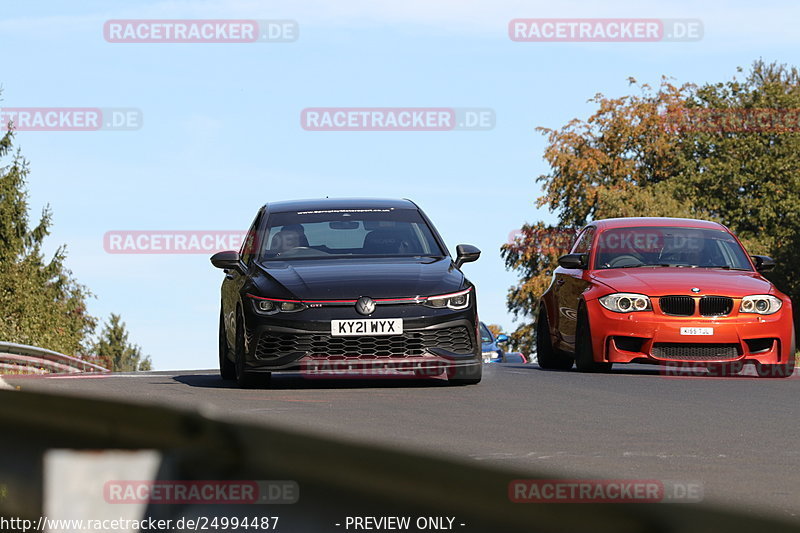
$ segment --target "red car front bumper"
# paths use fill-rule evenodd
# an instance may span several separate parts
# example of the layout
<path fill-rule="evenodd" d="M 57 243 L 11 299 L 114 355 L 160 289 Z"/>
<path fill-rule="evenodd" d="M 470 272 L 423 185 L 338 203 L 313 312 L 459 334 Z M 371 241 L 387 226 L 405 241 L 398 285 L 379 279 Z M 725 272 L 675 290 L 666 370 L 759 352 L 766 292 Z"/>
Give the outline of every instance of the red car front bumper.
<path fill-rule="evenodd" d="M 605 309 L 596 299 L 587 302 L 595 361 L 618 363 L 643 362 L 726 362 L 743 360 L 768 364 L 785 364 L 794 357 L 793 328 L 791 303 L 787 298 L 778 312 L 772 315 L 738 314 L 739 300 L 735 300 L 732 314 L 721 317 L 683 316 L 665 315 L 657 310 L 631 313 L 616 313 Z M 681 328 L 712 328 L 713 335 L 689 335 L 681 333 Z"/>

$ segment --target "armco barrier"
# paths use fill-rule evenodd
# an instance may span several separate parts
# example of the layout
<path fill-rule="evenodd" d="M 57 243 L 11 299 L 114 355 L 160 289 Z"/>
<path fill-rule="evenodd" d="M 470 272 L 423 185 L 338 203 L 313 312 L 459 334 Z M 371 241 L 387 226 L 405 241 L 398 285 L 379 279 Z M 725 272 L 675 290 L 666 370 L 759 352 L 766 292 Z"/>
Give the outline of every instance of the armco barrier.
<path fill-rule="evenodd" d="M 11 369 L 10 364 L 35 370 L 31 373 L 40 373 L 39 369 L 50 372 L 64 372 L 68 373 L 89 372 L 109 372 L 106 368 L 80 359 L 53 351 L 37 347 L 0 341 L 0 369 Z"/>
<path fill-rule="evenodd" d="M 344 531 L 347 516 L 448 516 L 456 518 L 455 531 L 472 532 L 534 531 L 571 532 L 706 532 L 796 531 L 797 527 L 774 521 L 720 511 L 702 504 L 680 505 L 650 504 L 580 504 L 513 504 L 508 497 L 509 482 L 522 476 L 548 478 L 530 471 L 504 470 L 388 449 L 346 442 L 264 426 L 230 422 L 196 412 L 75 397 L 0 390 L 0 482 L 6 487 L 0 503 L 0 517 L 18 517 L 37 520 L 43 513 L 43 454 L 49 449 L 93 450 L 155 450 L 161 453 L 158 480 L 293 480 L 299 487 L 299 502 L 288 505 L 147 505 L 146 517 L 158 519 L 205 516 L 280 516 L 279 532 Z"/>

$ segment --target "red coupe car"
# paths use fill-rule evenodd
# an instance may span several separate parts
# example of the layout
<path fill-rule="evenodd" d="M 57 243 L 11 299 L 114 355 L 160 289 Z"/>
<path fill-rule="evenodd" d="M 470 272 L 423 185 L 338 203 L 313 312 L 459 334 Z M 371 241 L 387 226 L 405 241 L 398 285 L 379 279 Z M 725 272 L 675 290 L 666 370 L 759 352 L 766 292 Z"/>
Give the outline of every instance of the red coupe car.
<path fill-rule="evenodd" d="M 578 370 L 584 372 L 608 371 L 614 363 L 687 363 L 703 366 L 714 372 L 734 374 L 742 370 L 744 363 L 752 363 L 760 377 L 788 377 L 794 370 L 795 343 L 791 300 L 760 274 L 774 267 L 774 260 L 765 256 L 749 256 L 739 241 L 726 227 L 714 222 L 674 218 L 625 218 L 596 221 L 581 229 L 569 254 L 560 257 L 551 285 L 542 297 L 537 322 L 538 363 L 542 369 L 569 369 L 575 363 Z"/>

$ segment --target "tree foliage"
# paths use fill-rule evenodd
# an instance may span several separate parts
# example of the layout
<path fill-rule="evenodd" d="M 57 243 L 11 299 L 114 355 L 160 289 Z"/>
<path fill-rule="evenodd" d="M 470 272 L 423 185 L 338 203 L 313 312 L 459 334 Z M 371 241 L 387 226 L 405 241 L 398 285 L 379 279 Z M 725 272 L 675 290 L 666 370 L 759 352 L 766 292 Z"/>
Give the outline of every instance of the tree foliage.
<path fill-rule="evenodd" d="M 637 94 L 610 99 L 598 93 L 591 100 L 598 108 L 587 120 L 574 119 L 559 129 L 536 128 L 548 138 L 544 156 L 551 169 L 536 180 L 544 186 L 537 205 L 546 206 L 558 216 L 558 223 L 550 227 L 541 222 L 524 225 L 517 241 L 504 245 L 501 251 L 507 267 L 519 273 L 520 283 L 509 290 L 507 308 L 524 323 L 511 335 L 514 348 L 528 353 L 533 343 L 533 321 L 540 297 L 549 285 L 558 256 L 567 251 L 574 231 L 592 220 L 615 217 L 640 216 L 692 217 L 720 221 L 736 233 L 751 253 L 772 255 L 780 265 L 768 276 L 794 300 L 800 293 L 800 153 L 800 123 L 797 118 L 800 107 L 800 76 L 796 68 L 758 60 L 742 78 L 706 85 L 685 84 L 677 87 L 664 77 L 656 89 L 629 79 Z M 767 117 L 753 122 L 753 116 Z"/>
<path fill-rule="evenodd" d="M 490 324 L 486 326 L 495 338 L 499 335 L 503 333 L 502 326 L 501 326 L 497 324 Z"/>
<path fill-rule="evenodd" d="M 100 340 L 91 340 L 98 322 L 87 310 L 87 299 L 92 296 L 87 287 L 77 282 L 70 270 L 65 267 L 66 247 L 61 245 L 48 260 L 43 253 L 43 242 L 50 233 L 52 215 L 48 205 L 35 225 L 31 226 L 26 185 L 30 167 L 19 151 L 13 151 L 14 130 L 10 128 L 0 139 L 0 340 L 36 346 L 83 358 L 91 352 L 102 360 L 112 361 L 123 370 L 148 370 L 151 366 L 149 358 L 141 358 L 140 348 L 127 342 L 128 335 L 118 315 L 113 315 Z"/>
<path fill-rule="evenodd" d="M 129 334 L 126 329 L 125 323 L 121 321 L 121 316 L 112 313 L 92 348 L 92 352 L 99 356 L 103 366 L 113 371 L 146 371 L 152 369 L 150 358 L 143 356 L 140 346 L 128 342 Z"/>
<path fill-rule="evenodd" d="M 32 227 L 29 220 L 27 196 L 25 185 L 29 166 L 18 151 L 12 154 L 13 133 L 9 131 L 0 140 L 0 308 L 2 316 L 0 323 L 0 340 L 39 346 L 68 354 L 77 354 L 85 350 L 85 339 L 93 332 L 96 321 L 86 310 L 86 300 L 90 294 L 87 288 L 77 282 L 64 264 L 66 248 L 60 246 L 49 260 L 45 259 L 42 249 L 43 241 L 50 231 L 51 213 L 48 206 L 44 209 L 38 223 Z"/>

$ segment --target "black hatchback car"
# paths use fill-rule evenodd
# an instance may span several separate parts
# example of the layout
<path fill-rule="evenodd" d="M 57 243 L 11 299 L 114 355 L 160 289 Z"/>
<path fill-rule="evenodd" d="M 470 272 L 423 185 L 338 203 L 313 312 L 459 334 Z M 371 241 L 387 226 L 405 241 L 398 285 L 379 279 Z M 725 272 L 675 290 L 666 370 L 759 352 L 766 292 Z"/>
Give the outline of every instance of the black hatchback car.
<path fill-rule="evenodd" d="M 301 372 L 311 377 L 331 375 L 363 376 L 382 375 L 445 375 L 452 384 L 475 384 L 481 380 L 482 364 L 475 289 L 459 269 L 463 263 L 477 260 L 481 252 L 473 246 L 460 244 L 454 261 L 438 233 L 419 206 L 408 200 L 360 199 L 321 199 L 268 203 L 259 210 L 239 252 L 228 251 L 215 254 L 211 259 L 213 265 L 224 270 L 219 331 L 220 375 L 225 379 L 236 379 L 242 387 L 261 385 L 276 371 Z"/>

